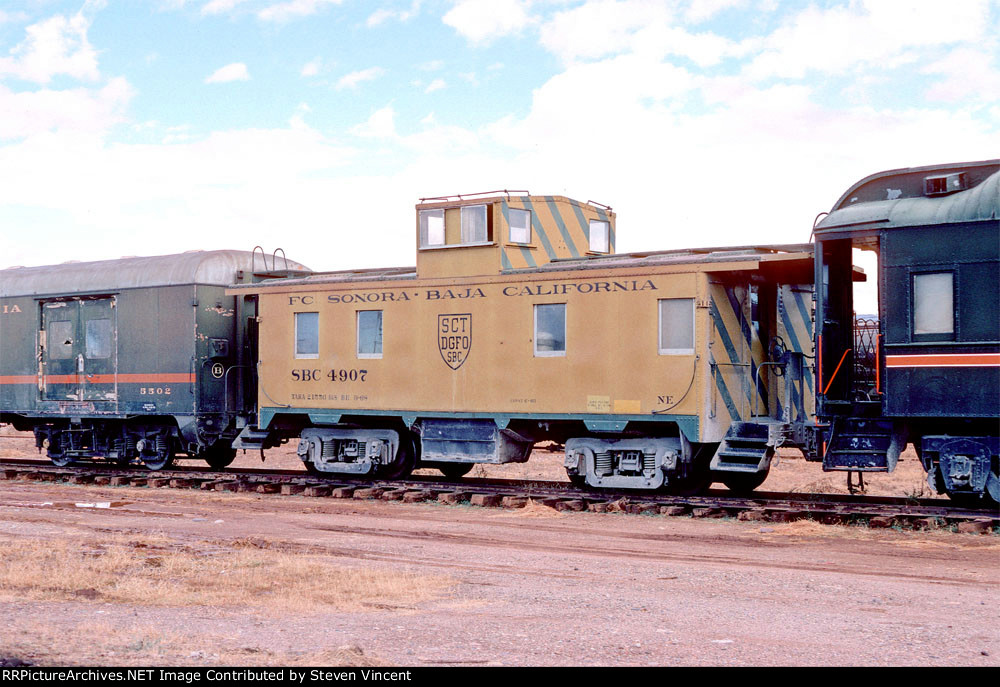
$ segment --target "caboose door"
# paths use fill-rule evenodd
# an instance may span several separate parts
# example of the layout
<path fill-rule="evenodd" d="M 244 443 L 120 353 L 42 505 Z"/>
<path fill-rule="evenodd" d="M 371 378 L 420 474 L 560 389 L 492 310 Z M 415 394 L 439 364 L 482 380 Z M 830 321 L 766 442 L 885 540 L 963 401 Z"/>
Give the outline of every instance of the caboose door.
<path fill-rule="evenodd" d="M 42 397 L 46 400 L 111 401 L 117 399 L 117 349 L 115 297 L 53 301 L 42 304 L 42 329 L 45 335 L 40 338 L 41 382 Z"/>

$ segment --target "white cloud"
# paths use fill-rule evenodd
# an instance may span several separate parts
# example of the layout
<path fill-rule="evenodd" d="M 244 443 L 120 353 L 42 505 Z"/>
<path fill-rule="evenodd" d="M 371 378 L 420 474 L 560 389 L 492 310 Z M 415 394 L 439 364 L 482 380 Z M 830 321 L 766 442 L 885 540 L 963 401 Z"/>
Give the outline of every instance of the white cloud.
<path fill-rule="evenodd" d="M 0 10 L 0 25 L 7 23 L 13 23 L 27 20 L 29 15 L 23 11 L 11 12 Z"/>
<path fill-rule="evenodd" d="M 205 79 L 204 83 L 223 83 L 237 81 L 246 81 L 250 78 L 247 67 L 243 62 L 229 64 L 218 69 Z"/>
<path fill-rule="evenodd" d="M 368 27 L 374 27 L 384 23 L 390 20 L 396 20 L 402 22 L 408 21 L 416 16 L 419 12 L 422 3 L 421 0 L 414 0 L 408 10 L 393 10 L 381 8 L 372 13 L 365 22 Z"/>
<path fill-rule="evenodd" d="M 301 76 L 306 77 L 314 76 L 318 74 L 322 66 L 322 62 L 321 58 L 317 57 L 304 65 L 301 70 Z"/>
<path fill-rule="evenodd" d="M 239 5 L 247 1 L 245 0 L 211 0 L 201 7 L 201 15 L 212 15 L 225 13 L 229 12 Z"/>
<path fill-rule="evenodd" d="M 376 138 L 383 139 L 396 137 L 396 132 L 394 120 L 395 114 L 391 105 L 373 112 L 367 121 L 352 128 L 351 132 L 357 136 L 365 138 Z"/>
<path fill-rule="evenodd" d="M 97 80 L 99 76 L 97 53 L 88 41 L 87 34 L 91 20 L 81 11 L 71 17 L 60 15 L 54 16 L 27 27 L 25 39 L 10 51 L 10 57 L 0 58 L 0 77 L 9 76 L 38 83 L 48 83 L 54 76 L 64 75 L 83 80 Z"/>
<path fill-rule="evenodd" d="M 898 58 L 909 48 L 975 41 L 981 38 L 989 24 L 989 0 L 967 0 L 948 4 L 946 9 L 936 0 L 864 0 L 826 9 L 810 6 L 796 15 L 766 38 L 767 49 L 747 67 L 746 74 L 752 78 L 801 78 L 811 70 L 826 72 L 842 72 L 858 64 L 881 64 Z"/>
<path fill-rule="evenodd" d="M 518 32 L 534 21 L 528 12 L 528 2 L 524 0 L 459 0 L 443 17 L 443 21 L 472 43 L 489 43 L 498 37 Z"/>
<path fill-rule="evenodd" d="M 58 240 L 72 256 L 82 260 L 109 258 L 108 245 L 120 247 L 121 254 L 164 254 L 192 248 L 251 248 L 256 242 L 273 249 L 276 233 L 288 229 L 280 239 L 291 258 L 306 261 L 317 252 L 308 250 L 306 236 L 327 236 L 339 226 L 362 226 L 364 218 L 346 208 L 331 218 L 330 207 L 354 205 L 349 188 L 369 206 L 376 201 L 347 175 L 345 166 L 354 154 L 305 125 L 285 128 L 229 131 L 169 145 L 110 143 L 100 134 L 64 130 L 32 136 L 21 142 L 0 147 L 0 184 L 7 198 L 17 198 L 18 207 L 41 208 L 46 212 L 33 226 Z M 4 257 L 12 264 L 46 264 L 54 259 L 43 241 L 28 241 Z M 186 133 L 182 128 L 169 134 L 175 142 Z M 0 217 L 9 217 L 10 208 L 0 202 Z M 345 181 L 331 181 L 330 175 L 344 173 Z"/>
<path fill-rule="evenodd" d="M 702 66 L 711 66 L 726 57 L 742 55 L 750 49 L 752 43 L 737 44 L 721 36 L 707 32 L 693 34 L 680 26 L 680 20 L 669 5 L 652 0 L 591 0 L 581 5 L 556 14 L 540 28 L 540 40 L 543 46 L 566 62 L 632 52 L 656 59 L 670 54 L 685 57 Z"/>
<path fill-rule="evenodd" d="M 931 85 L 926 94 L 927 98 L 931 100 L 955 103 L 966 102 L 973 102 L 981 100 L 1000 101 L 1000 72 L 997 68 L 997 52 L 973 47 L 961 47 L 950 52 L 943 58 L 924 67 L 922 73 L 942 76 L 943 78 Z"/>
<path fill-rule="evenodd" d="M 684 14 L 686 21 L 693 23 L 699 23 L 707 20 L 724 10 L 736 8 L 743 8 L 749 4 L 749 0 L 693 0 L 687 9 Z M 761 2 L 755 6 L 755 10 L 759 12 L 764 11 L 773 11 L 776 6 L 772 3 L 768 10 L 767 3 Z"/>
<path fill-rule="evenodd" d="M 342 77 L 337 81 L 336 88 L 340 90 L 347 88 L 356 88 L 360 83 L 373 80 L 378 78 L 384 74 L 385 70 L 379 67 L 372 67 L 365 69 L 352 72 Z"/>
<path fill-rule="evenodd" d="M 58 90 L 41 89 L 37 91 L 13 92 L 0 85 L 0 112 L 5 113 L 0 119 L 0 140 L 18 139 L 56 131 L 68 131 L 98 133 L 107 131 L 111 126 L 125 120 L 125 111 L 133 95 L 133 89 L 124 78 L 119 77 L 111 80 L 99 90 L 81 88 Z"/>
<path fill-rule="evenodd" d="M 443 89 L 446 87 L 446 83 L 444 79 L 438 78 L 432 81 L 426 88 L 424 91 L 426 93 L 431 93 L 435 91 Z"/>
<path fill-rule="evenodd" d="M 291 0 L 287 2 L 275 3 L 263 8 L 256 13 L 259 19 L 266 21 L 282 22 L 314 14 L 327 6 L 341 4 L 344 0 Z"/>

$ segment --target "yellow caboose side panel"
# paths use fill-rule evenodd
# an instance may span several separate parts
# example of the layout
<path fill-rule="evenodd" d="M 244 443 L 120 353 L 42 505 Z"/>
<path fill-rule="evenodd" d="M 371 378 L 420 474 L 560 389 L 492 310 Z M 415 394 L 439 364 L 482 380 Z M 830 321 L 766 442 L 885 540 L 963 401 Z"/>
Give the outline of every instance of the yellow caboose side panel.
<path fill-rule="evenodd" d="M 415 280 L 319 285 L 278 293 L 260 292 L 260 406 L 425 413 L 537 414 L 552 415 L 603 413 L 637 415 L 674 405 L 670 413 L 695 415 L 698 411 L 698 394 L 689 390 L 708 326 L 707 309 L 694 307 L 708 285 L 704 275 L 697 272 L 629 273 L 597 271 L 532 275 L 533 279 Z M 675 299 L 689 304 L 684 327 L 694 332 L 691 349 L 660 353 L 660 300 Z M 555 305 L 565 315 L 564 351 L 538 350 L 538 306 Z M 319 321 L 318 354 L 311 358 L 295 357 L 296 313 L 316 313 Z M 381 352 L 376 356 L 358 354 L 358 322 L 362 312 L 378 312 L 381 323 Z"/>

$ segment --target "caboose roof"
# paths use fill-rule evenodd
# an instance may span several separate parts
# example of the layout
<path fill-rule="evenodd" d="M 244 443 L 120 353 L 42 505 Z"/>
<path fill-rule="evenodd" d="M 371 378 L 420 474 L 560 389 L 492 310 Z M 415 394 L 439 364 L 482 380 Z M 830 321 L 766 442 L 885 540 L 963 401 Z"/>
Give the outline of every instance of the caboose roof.
<path fill-rule="evenodd" d="M 23 296 L 38 296 L 119 291 L 124 289 L 191 284 L 227 286 L 232 285 L 238 271 L 261 275 L 276 274 L 260 252 L 230 250 L 196 251 L 164 256 L 133 257 L 91 262 L 73 262 L 47 266 L 10 268 L 0 271 L 0 297 Z M 310 270 L 295 261 L 282 262 L 279 257 L 277 266 L 283 268 L 282 273 Z"/>
<path fill-rule="evenodd" d="M 821 234 L 836 229 L 842 231 L 865 230 L 991 220 L 1000 219 L 1000 159 L 976 162 L 958 163 L 891 170 L 878 173 L 865 178 L 853 185 L 836 203 L 829 214 L 816 225 L 816 233 Z M 931 177 L 943 177 L 965 174 L 966 189 L 939 195 L 926 195 L 925 180 Z"/>
<path fill-rule="evenodd" d="M 771 268 L 801 273 L 800 282 L 812 282 L 812 244 L 784 244 L 780 245 L 699 248 L 558 259 L 536 268 L 504 271 L 501 275 L 512 276 L 595 269 L 660 267 L 676 265 L 693 265 L 712 272 L 714 265 L 723 270 L 742 269 L 754 270 L 762 269 L 765 263 Z M 270 281 L 266 284 L 239 284 L 232 288 L 255 290 L 293 286 L 297 287 L 327 284 L 408 280 L 416 279 L 415 267 L 399 267 L 314 273 L 307 276 Z"/>

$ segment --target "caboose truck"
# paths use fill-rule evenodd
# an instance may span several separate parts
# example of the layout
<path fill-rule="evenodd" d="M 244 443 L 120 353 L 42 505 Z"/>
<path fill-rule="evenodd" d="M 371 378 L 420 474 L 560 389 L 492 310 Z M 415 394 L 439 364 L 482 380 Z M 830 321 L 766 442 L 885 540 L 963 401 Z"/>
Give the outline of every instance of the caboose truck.
<path fill-rule="evenodd" d="M 150 469 L 162 469 L 179 453 L 201 458 L 217 469 L 229 465 L 236 453 L 230 444 L 253 411 L 250 368 L 256 357 L 248 327 L 254 324 L 252 306 L 225 294 L 225 288 L 235 282 L 302 274 L 303 266 L 287 260 L 275 271 L 275 256 L 239 251 L 197 251 L 174 255 L 0 270 L 0 422 L 35 434 L 36 444 L 59 466 L 78 460 L 103 457 L 121 464 L 140 462 Z"/>
<path fill-rule="evenodd" d="M 947 493 L 952 499 L 973 503 L 985 498 L 1000 502 L 1000 232 L 1000 159 L 886 171 L 867 177 L 850 188 L 815 228 L 816 285 L 817 413 L 823 432 L 821 455 L 824 470 L 891 471 L 907 441 L 915 446 L 933 490 Z M 849 283 L 852 247 L 878 252 L 879 323 L 874 345 L 865 351 L 855 348 L 852 293 Z"/>
<path fill-rule="evenodd" d="M 262 284 L 240 284 L 228 290 L 259 313 L 258 424 L 244 428 L 235 446 L 261 449 L 294 438 L 307 469 L 321 472 L 400 476 L 419 465 L 435 467 L 450 476 L 463 476 L 475 463 L 525 462 L 535 442 L 552 441 L 565 446 L 565 466 L 572 481 L 596 487 L 697 490 L 717 480 L 740 492 L 753 489 L 765 479 L 775 448 L 785 442 L 813 450 L 812 309 L 813 256 L 811 244 L 615 254 L 615 214 L 604 205 L 516 191 L 425 199 L 416 208 L 416 268 L 321 273 Z"/>

